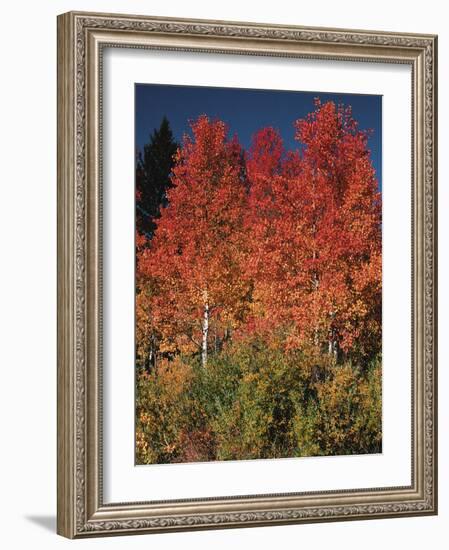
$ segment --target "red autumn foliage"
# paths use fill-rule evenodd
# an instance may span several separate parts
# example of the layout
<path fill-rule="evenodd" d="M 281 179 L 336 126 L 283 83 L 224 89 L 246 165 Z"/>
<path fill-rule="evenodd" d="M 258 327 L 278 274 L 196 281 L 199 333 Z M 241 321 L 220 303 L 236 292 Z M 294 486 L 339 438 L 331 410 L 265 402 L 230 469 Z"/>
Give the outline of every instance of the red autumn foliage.
<path fill-rule="evenodd" d="M 381 264 L 381 206 L 377 183 L 367 147 L 367 134 L 358 129 L 349 109 L 338 108 L 331 102 L 322 105 L 317 101 L 316 110 L 305 119 L 296 121 L 296 138 L 303 146 L 301 155 L 286 155 L 279 134 L 272 129 L 265 129 L 256 134 L 249 154 L 248 173 L 250 188 L 248 227 L 252 249 L 249 272 L 255 281 L 255 293 L 260 303 L 260 310 L 272 326 L 283 322 L 289 326 L 288 343 L 294 347 L 306 342 L 319 346 L 327 345 L 330 351 L 349 351 L 362 335 L 371 334 L 370 342 L 378 337 L 380 330 Z"/>
<path fill-rule="evenodd" d="M 295 123 L 298 152 L 286 152 L 279 132 L 272 128 L 264 128 L 255 135 L 246 158 L 236 138 L 228 138 L 226 124 L 202 116 L 192 124 L 192 137 L 186 136 L 176 155 L 171 180 L 172 186 L 167 193 L 168 207 L 162 208 L 151 243 L 146 247 L 142 236 L 137 236 L 139 293 L 137 299 L 137 324 L 141 335 L 152 333 L 153 344 L 159 353 L 201 352 L 204 367 L 212 345 L 219 349 L 234 332 L 236 338 L 261 332 L 269 344 L 280 342 L 287 348 L 311 347 L 337 355 L 353 351 L 363 355 L 379 348 L 381 325 L 381 201 L 367 145 L 367 133 L 359 130 L 350 109 L 337 106 L 332 102 L 322 104 L 317 100 L 314 112 Z"/>
<path fill-rule="evenodd" d="M 193 138 L 186 136 L 182 147 L 178 150 L 172 176 L 172 187 L 168 192 L 168 206 L 162 210 L 150 248 L 144 251 L 138 261 L 139 274 L 147 278 L 153 289 L 151 304 L 153 322 L 160 334 L 160 350 L 165 351 L 195 351 L 201 347 L 206 362 L 208 340 L 211 334 L 216 338 L 223 339 L 228 330 L 241 320 L 247 307 L 248 283 L 240 277 L 242 255 L 245 248 L 245 235 L 243 231 L 243 222 L 247 206 L 246 188 L 242 185 L 243 157 L 241 148 L 236 138 L 227 139 L 227 126 L 222 121 L 211 121 L 205 115 L 192 124 Z"/>

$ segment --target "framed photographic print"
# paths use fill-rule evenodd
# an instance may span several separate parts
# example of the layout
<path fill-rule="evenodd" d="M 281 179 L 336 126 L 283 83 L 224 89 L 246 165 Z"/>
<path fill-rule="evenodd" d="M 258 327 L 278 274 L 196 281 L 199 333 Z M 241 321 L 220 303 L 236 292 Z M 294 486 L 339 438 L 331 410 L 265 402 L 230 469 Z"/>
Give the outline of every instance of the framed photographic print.
<path fill-rule="evenodd" d="M 430 35 L 343 30 L 71 12 L 58 17 L 58 533 L 72 539 L 92 536 L 436 514 L 437 510 L 436 366 L 436 81 L 437 37 Z"/>

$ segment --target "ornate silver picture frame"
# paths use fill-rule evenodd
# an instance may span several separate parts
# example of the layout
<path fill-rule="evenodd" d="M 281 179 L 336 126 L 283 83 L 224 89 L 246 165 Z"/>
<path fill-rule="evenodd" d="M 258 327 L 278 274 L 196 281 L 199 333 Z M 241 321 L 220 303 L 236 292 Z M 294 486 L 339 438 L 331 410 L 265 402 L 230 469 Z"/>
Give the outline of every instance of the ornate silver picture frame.
<path fill-rule="evenodd" d="M 234 22 L 208 21 L 123 15 L 69 12 L 58 17 L 58 444 L 57 532 L 68 538 L 173 531 L 428 515 L 437 514 L 437 145 L 437 36 L 429 35 L 282 26 Z M 326 60 L 336 62 L 403 64 L 411 68 L 411 221 L 411 304 L 412 349 L 400 350 L 405 362 L 411 366 L 411 437 L 410 460 L 411 480 L 410 485 L 321 491 L 269 493 L 261 485 L 260 493 L 245 496 L 221 495 L 205 498 L 154 500 L 150 493 L 144 502 L 104 502 L 103 397 L 103 217 L 102 124 L 103 56 L 106 48 L 140 49 L 211 54 Z"/>

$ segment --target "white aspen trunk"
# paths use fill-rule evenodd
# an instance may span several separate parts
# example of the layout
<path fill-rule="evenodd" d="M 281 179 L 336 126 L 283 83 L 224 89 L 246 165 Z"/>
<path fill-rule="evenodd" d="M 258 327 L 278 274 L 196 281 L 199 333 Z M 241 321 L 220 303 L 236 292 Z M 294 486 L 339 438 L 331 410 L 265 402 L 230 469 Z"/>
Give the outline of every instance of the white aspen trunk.
<path fill-rule="evenodd" d="M 329 330 L 328 343 L 328 355 L 332 355 L 334 351 L 334 343 L 333 330 L 331 329 Z"/>
<path fill-rule="evenodd" d="M 202 329 L 202 335 L 201 358 L 201 363 L 203 368 L 206 368 L 207 364 L 208 343 L 209 321 L 209 305 L 207 301 L 207 291 L 205 291 L 204 296 L 205 297 L 203 318 Z"/>
<path fill-rule="evenodd" d="M 328 354 L 330 355 L 334 354 L 335 360 L 337 357 L 337 342 L 335 336 L 336 336 L 335 331 L 334 329 L 330 329 L 329 334 L 329 339 Z M 331 318 L 334 319 L 335 317 L 335 313 L 334 311 L 330 313 Z"/>
<path fill-rule="evenodd" d="M 328 355 L 334 355 L 335 360 L 337 357 L 337 343 L 333 336 L 331 336 L 330 340 L 329 338 L 328 349 Z"/>

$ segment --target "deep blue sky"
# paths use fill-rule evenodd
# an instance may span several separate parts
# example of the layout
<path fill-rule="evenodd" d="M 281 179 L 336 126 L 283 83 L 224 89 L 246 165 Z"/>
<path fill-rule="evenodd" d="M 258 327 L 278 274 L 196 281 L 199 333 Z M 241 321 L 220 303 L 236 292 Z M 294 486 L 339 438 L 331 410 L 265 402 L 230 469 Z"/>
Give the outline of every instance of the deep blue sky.
<path fill-rule="evenodd" d="M 262 127 L 273 126 L 281 132 L 286 149 L 296 149 L 299 145 L 294 139 L 294 131 L 293 122 L 299 118 L 303 118 L 314 109 L 314 98 L 319 97 L 322 102 L 329 100 L 351 106 L 354 119 L 358 121 L 360 129 L 371 129 L 373 132 L 369 140 L 372 161 L 381 187 L 381 176 L 382 96 L 370 95 L 247 89 L 145 84 L 136 84 L 135 91 L 136 147 L 141 150 L 154 129 L 159 127 L 163 115 L 167 116 L 176 140 L 181 143 L 183 134 L 190 133 L 189 120 L 195 119 L 203 113 L 212 118 L 219 118 L 228 124 L 230 136 L 237 132 L 239 142 L 246 149 L 250 146 L 252 135 Z"/>

